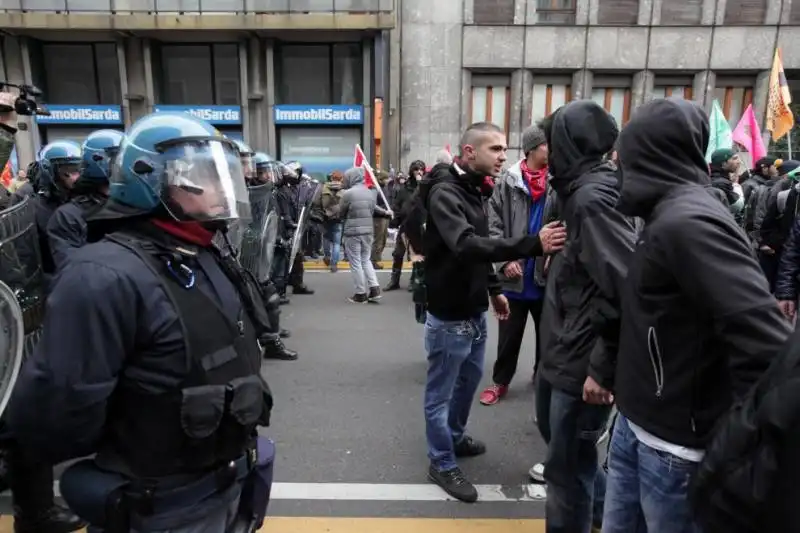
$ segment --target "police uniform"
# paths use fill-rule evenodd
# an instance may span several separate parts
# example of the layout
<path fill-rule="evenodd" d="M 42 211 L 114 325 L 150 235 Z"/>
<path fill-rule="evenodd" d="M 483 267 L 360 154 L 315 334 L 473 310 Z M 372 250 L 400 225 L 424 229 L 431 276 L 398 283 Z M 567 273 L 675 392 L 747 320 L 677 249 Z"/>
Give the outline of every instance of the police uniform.
<path fill-rule="evenodd" d="M 158 113 L 139 119 L 122 143 L 112 175 L 110 199 L 104 209 L 125 216 L 138 212 L 123 229 L 74 251 L 49 296 L 42 338 L 20 375 L 9 409 L 11 429 L 28 449 L 52 463 L 96 453 L 95 458 L 78 462 L 61 475 L 61 493 L 74 511 L 108 533 L 135 531 L 231 531 L 236 521 L 260 522 L 266 509 L 265 490 L 274 452 L 269 441 L 257 436 L 256 427 L 268 424 L 273 399 L 260 373 L 261 355 L 257 341 L 262 303 L 237 262 L 212 245 L 212 213 L 224 198 L 223 221 L 232 219 L 245 211 L 244 180 L 233 146 L 206 123 L 187 114 Z M 208 222 L 200 222 L 186 207 L 199 199 Z M 142 179 L 152 186 L 146 190 L 140 186 Z M 213 173 L 227 164 L 227 172 Z"/>

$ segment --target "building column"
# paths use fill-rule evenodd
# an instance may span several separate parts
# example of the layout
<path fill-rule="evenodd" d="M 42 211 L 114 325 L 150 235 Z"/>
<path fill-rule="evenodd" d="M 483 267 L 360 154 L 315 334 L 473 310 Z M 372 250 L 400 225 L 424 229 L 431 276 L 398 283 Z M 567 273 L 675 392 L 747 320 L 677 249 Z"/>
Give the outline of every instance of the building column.
<path fill-rule="evenodd" d="M 654 2 L 657 0 L 639 0 L 638 26 L 650 26 L 652 22 L 652 24 L 656 24 L 650 19 L 655 18 L 655 7 Z M 659 10 L 659 21 L 660 19 L 660 8 Z"/>
<path fill-rule="evenodd" d="M 126 130 L 131 127 L 132 121 L 130 103 L 127 97 L 129 93 L 129 89 L 125 48 L 125 40 L 119 39 L 116 44 L 117 60 L 120 84 L 121 102 L 121 109 L 124 127 Z"/>
<path fill-rule="evenodd" d="M 580 4 L 584 3 L 588 3 L 588 25 L 598 25 L 599 10 L 600 6 L 599 7 L 600 0 L 589 0 L 586 2 L 577 2 Z"/>
<path fill-rule="evenodd" d="M 521 137 L 522 131 L 530 125 L 530 121 L 532 109 L 533 74 L 527 69 L 520 69 L 514 71 L 511 76 L 510 99 L 509 136 L 508 141 L 509 151 L 518 150 L 521 148 Z"/>
<path fill-rule="evenodd" d="M 363 66 L 363 90 L 362 94 L 363 112 L 362 140 L 361 147 L 367 160 L 372 164 L 373 148 L 373 138 L 372 134 L 373 126 L 373 110 L 372 83 L 372 57 L 373 43 L 371 38 L 363 40 L 363 52 L 362 56 Z"/>
<path fill-rule="evenodd" d="M 29 62 L 27 71 L 31 71 L 29 61 L 22 58 L 27 52 L 27 46 L 23 48 L 19 37 L 4 36 L 3 41 L 4 65 L 7 81 L 15 83 L 31 83 L 26 77 L 25 61 Z M 38 128 L 33 117 L 19 116 L 18 121 L 19 128 L 15 137 L 15 145 L 20 168 L 24 168 L 35 159 L 38 147 L 37 142 L 39 138 Z"/>
<path fill-rule="evenodd" d="M 461 109 L 461 115 L 460 126 L 458 131 L 458 135 L 461 135 L 471 123 L 471 114 L 470 116 L 472 97 L 472 72 L 467 69 L 462 69 L 462 88 Z M 454 151 L 454 155 L 458 153 L 458 151 Z"/>
<path fill-rule="evenodd" d="M 402 74 L 400 66 L 401 62 L 400 55 L 401 43 L 399 27 L 389 31 L 389 74 L 387 100 L 384 104 L 385 116 L 385 136 L 383 149 L 384 159 L 395 167 L 399 169 L 401 156 L 400 145 L 400 123 L 401 119 L 400 104 L 401 78 Z"/>
<path fill-rule="evenodd" d="M 702 71 L 694 75 L 693 86 L 693 90 L 694 100 L 701 104 L 706 110 L 710 109 L 713 101 L 714 90 L 716 83 L 716 74 L 710 71 Z"/>
<path fill-rule="evenodd" d="M 715 23 L 716 17 L 716 9 L 718 0 L 703 0 L 701 20 L 701 24 L 705 26 L 709 26 Z"/>
<path fill-rule="evenodd" d="M 153 112 L 155 104 L 154 85 L 152 62 L 152 47 L 150 39 L 142 39 L 143 53 L 143 62 L 146 102 L 146 109 L 148 114 Z"/>
<path fill-rule="evenodd" d="M 242 130 L 243 138 L 247 144 L 253 146 L 255 140 L 251 133 L 250 127 L 251 123 L 249 115 L 249 99 L 248 101 L 249 89 L 248 62 L 248 52 L 246 42 L 240 41 L 238 45 L 240 88 L 240 115 L 242 126 Z"/>
<path fill-rule="evenodd" d="M 153 92 L 152 75 L 146 73 L 151 71 L 151 64 L 149 60 L 145 61 L 143 40 L 139 38 L 127 38 L 121 45 L 125 60 L 126 78 L 125 89 L 123 89 L 123 105 L 127 108 L 126 121 L 134 122 L 149 113 L 152 107 Z M 150 78 L 148 83 L 146 77 Z"/>
<path fill-rule="evenodd" d="M 641 105 L 653 99 L 655 75 L 650 71 L 645 70 L 635 73 L 632 79 L 632 110 Z"/>
<path fill-rule="evenodd" d="M 274 51 L 274 41 L 270 40 L 265 42 L 265 93 L 264 106 L 266 114 L 266 144 L 268 152 L 271 156 L 277 158 L 278 156 L 277 134 L 274 119 L 274 108 L 276 100 L 275 92 L 276 90 L 275 84 Z"/>
<path fill-rule="evenodd" d="M 248 113 L 250 143 L 253 148 L 259 151 L 266 151 L 267 141 L 265 133 L 264 86 L 262 52 L 261 41 L 256 37 L 251 37 L 248 42 L 249 50 L 247 63 L 248 67 L 248 78 L 249 84 L 245 96 L 249 106 Z"/>
<path fill-rule="evenodd" d="M 572 100 L 577 100 L 590 98 L 593 85 L 593 75 L 592 71 L 585 69 L 574 72 L 571 86 L 572 96 Z"/>
<path fill-rule="evenodd" d="M 769 70 L 759 71 L 757 76 L 753 92 L 753 100 L 752 104 L 755 115 L 760 124 L 765 124 L 769 92 L 769 83 L 771 71 Z"/>

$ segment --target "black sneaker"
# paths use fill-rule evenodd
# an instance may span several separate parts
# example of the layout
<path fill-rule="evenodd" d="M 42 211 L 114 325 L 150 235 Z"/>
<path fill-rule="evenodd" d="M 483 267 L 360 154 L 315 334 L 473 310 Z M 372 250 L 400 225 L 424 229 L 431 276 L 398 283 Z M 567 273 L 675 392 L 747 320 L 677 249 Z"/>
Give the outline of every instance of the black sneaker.
<path fill-rule="evenodd" d="M 377 303 L 382 297 L 381 290 L 379 286 L 373 286 L 375 287 L 370 287 L 368 297 L 368 301 L 373 303 Z"/>
<path fill-rule="evenodd" d="M 368 302 L 368 298 L 366 294 L 362 293 L 358 294 L 355 294 L 347 299 L 350 303 L 363 304 L 367 303 Z"/>
<path fill-rule="evenodd" d="M 462 471 L 457 467 L 450 470 L 440 471 L 431 466 L 428 472 L 428 479 L 433 483 L 439 486 L 448 494 L 454 498 L 467 503 L 472 503 L 477 501 L 478 497 L 477 489 L 466 479 Z"/>
<path fill-rule="evenodd" d="M 480 441 L 476 440 L 469 436 L 464 436 L 459 443 L 454 443 L 454 452 L 456 457 L 471 457 L 481 455 L 487 452 L 485 444 Z"/>

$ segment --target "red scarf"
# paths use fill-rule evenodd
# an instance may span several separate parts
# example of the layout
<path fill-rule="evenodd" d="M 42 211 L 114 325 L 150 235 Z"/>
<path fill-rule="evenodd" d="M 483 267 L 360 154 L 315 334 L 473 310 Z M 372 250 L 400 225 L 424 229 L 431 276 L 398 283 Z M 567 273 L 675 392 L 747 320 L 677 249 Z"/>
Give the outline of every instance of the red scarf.
<path fill-rule="evenodd" d="M 199 222 L 192 221 L 188 222 L 181 222 L 169 220 L 153 219 L 153 224 L 173 236 L 193 244 L 205 247 L 210 246 L 215 233 L 208 230 Z"/>
<path fill-rule="evenodd" d="M 525 160 L 521 160 L 520 166 L 523 176 L 527 183 L 534 203 L 538 201 L 546 192 L 546 182 L 548 171 L 547 165 L 539 170 L 533 170 L 529 169 Z"/>

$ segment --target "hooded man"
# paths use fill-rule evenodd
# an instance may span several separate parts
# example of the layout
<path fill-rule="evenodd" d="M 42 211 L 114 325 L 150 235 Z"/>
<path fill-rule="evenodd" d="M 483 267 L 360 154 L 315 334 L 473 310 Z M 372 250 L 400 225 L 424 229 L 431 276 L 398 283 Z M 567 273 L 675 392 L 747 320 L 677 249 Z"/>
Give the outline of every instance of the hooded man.
<path fill-rule="evenodd" d="M 740 159 L 737 153 L 731 149 L 719 149 L 712 153 L 711 160 L 709 167 L 711 180 L 710 185 L 724 194 L 726 203 L 730 209 L 731 213 L 735 215 L 743 209 L 745 200 L 736 193 L 731 176 L 738 170 L 740 163 Z"/>
<path fill-rule="evenodd" d="M 392 210 L 395 215 L 390 226 L 398 229 L 393 252 L 393 258 L 391 278 L 384 290 L 391 291 L 399 289 L 404 259 L 407 253 L 404 226 L 405 218 L 418 184 L 424 173 L 425 164 L 421 161 L 414 161 L 410 166 L 408 175 L 399 174 L 392 201 Z"/>
<path fill-rule="evenodd" d="M 563 106 L 544 124 L 549 150 L 550 184 L 558 194 L 560 216 L 567 229 L 567 242 L 563 251 L 552 258 L 548 274 L 541 328 L 542 349 L 536 387 L 536 404 L 539 429 L 548 446 L 544 475 L 548 488 L 546 515 L 548 533 L 588 532 L 592 525 L 599 526 L 605 477 L 599 465 L 596 444 L 606 428 L 612 401 L 611 395 L 593 380 L 592 367 L 600 357 L 615 355 L 619 292 L 635 242 L 636 231 L 633 223 L 616 210 L 618 195 L 617 168 L 605 158 L 611 152 L 619 133 L 614 118 L 595 102 L 582 99 Z M 599 400 L 599 405 L 584 402 L 587 397 Z"/>
<path fill-rule="evenodd" d="M 646 220 L 629 267 L 622 299 L 620 340 L 616 360 L 611 356 L 592 365 L 591 374 L 602 387 L 613 390 L 620 414 L 611 441 L 603 533 L 628 533 L 642 527 L 642 515 L 648 532 L 684 533 L 698 531 L 689 506 L 687 487 L 719 418 L 728 411 L 734 399 L 748 391 L 764 371 L 789 334 L 789 328 L 767 286 L 746 237 L 725 207 L 703 192 L 709 182 L 705 154 L 709 139 L 708 115 L 694 102 L 661 98 L 639 108 L 620 136 L 621 185 L 619 211 Z"/>

